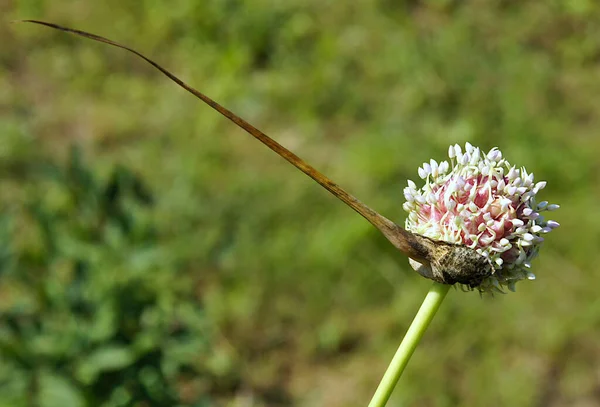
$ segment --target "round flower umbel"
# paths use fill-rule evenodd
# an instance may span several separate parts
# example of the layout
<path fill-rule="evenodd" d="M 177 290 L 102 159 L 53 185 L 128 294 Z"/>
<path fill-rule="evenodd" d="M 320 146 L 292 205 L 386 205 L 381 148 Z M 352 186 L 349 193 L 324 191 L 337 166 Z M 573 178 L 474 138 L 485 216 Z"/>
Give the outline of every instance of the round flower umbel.
<path fill-rule="evenodd" d="M 448 154 L 451 161 L 425 163 L 418 171 L 419 177 L 425 180 L 425 185 L 419 189 L 410 179 L 404 193 L 406 201 L 402 207 L 409 213 L 405 226 L 407 230 L 433 239 L 468 246 L 490 260 L 494 270 L 477 288 L 481 291 L 502 291 L 505 286 L 514 291 L 516 281 L 536 278 L 530 270 L 530 262 L 537 254 L 543 239 L 542 235 L 559 226 L 557 222 L 545 219 L 540 212 L 556 210 L 559 206 L 545 201 L 537 202 L 536 194 L 545 187 L 546 181 L 534 183 L 534 176 L 522 168 L 518 169 L 503 158 L 501 151 L 494 147 L 487 155 L 467 142 L 464 153 L 459 145 L 450 146 Z M 423 266 L 412 259 L 410 264 L 416 269 Z"/>

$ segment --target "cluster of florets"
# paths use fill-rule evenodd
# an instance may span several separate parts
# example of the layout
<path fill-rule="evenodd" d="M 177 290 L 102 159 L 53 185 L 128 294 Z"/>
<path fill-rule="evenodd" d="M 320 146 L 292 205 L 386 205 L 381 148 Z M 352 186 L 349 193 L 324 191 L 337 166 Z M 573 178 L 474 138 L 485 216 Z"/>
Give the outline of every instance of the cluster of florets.
<path fill-rule="evenodd" d="M 418 169 L 419 176 L 426 182 L 420 190 L 415 183 L 409 180 L 404 192 L 406 200 L 403 207 L 409 214 L 405 225 L 407 230 L 434 239 L 468 246 L 487 258 L 494 267 L 494 272 L 478 287 L 480 291 L 502 291 L 505 286 L 514 291 L 515 282 L 524 279 L 535 280 L 535 275 L 530 271 L 531 261 L 538 253 L 544 234 L 559 226 L 557 222 L 545 219 L 541 212 L 556 210 L 559 206 L 545 201 L 537 202 L 536 194 L 547 185 L 544 181 L 535 183 L 533 174 L 510 165 L 503 157 L 501 151 L 494 147 L 487 155 L 467 142 L 464 153 L 459 145 L 450 146 L 448 153 L 450 160 L 438 163 L 433 159 Z"/>

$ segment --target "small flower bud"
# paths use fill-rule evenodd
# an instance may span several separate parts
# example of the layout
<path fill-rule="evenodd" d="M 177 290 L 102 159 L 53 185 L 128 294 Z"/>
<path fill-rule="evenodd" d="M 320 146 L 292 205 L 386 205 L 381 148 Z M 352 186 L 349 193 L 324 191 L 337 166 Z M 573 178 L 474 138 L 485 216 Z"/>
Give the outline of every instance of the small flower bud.
<path fill-rule="evenodd" d="M 448 150 L 448 154 L 449 158 L 453 159 L 456 155 L 454 148 L 454 146 L 450 146 Z"/>

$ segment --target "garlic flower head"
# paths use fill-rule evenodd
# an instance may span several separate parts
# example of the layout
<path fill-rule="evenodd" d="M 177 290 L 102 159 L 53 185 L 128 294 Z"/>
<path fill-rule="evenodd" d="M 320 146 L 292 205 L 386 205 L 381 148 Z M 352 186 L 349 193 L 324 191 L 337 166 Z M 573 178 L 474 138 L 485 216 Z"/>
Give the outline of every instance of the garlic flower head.
<path fill-rule="evenodd" d="M 545 219 L 541 212 L 555 210 L 560 206 L 543 201 L 538 202 L 536 194 L 546 186 L 545 181 L 534 183 L 534 175 L 523 168 L 516 168 L 503 158 L 501 151 L 495 147 L 485 154 L 467 142 L 464 153 L 459 145 L 450 146 L 448 153 L 450 160 L 438 163 L 433 159 L 418 169 L 418 176 L 426 182 L 421 189 L 410 179 L 404 191 L 406 201 L 402 207 L 409 213 L 404 227 L 409 231 L 436 240 L 467 246 L 488 259 L 493 268 L 491 275 L 484 279 L 477 289 L 483 292 L 502 291 L 505 286 L 514 291 L 516 281 L 526 279 L 532 280 L 536 277 L 530 270 L 532 259 L 537 256 L 544 235 L 560 225 L 556 221 Z M 412 259 L 410 264 L 416 269 L 423 266 Z"/>

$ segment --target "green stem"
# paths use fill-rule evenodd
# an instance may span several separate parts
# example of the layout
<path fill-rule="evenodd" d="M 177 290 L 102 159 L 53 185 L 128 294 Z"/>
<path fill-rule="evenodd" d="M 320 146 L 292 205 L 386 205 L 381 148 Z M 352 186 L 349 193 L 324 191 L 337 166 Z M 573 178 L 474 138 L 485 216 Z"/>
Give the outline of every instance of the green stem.
<path fill-rule="evenodd" d="M 449 285 L 434 282 L 399 347 L 380 383 L 368 407 L 384 407 L 392 393 L 403 371 L 427 328 L 435 315 L 451 286 Z"/>

